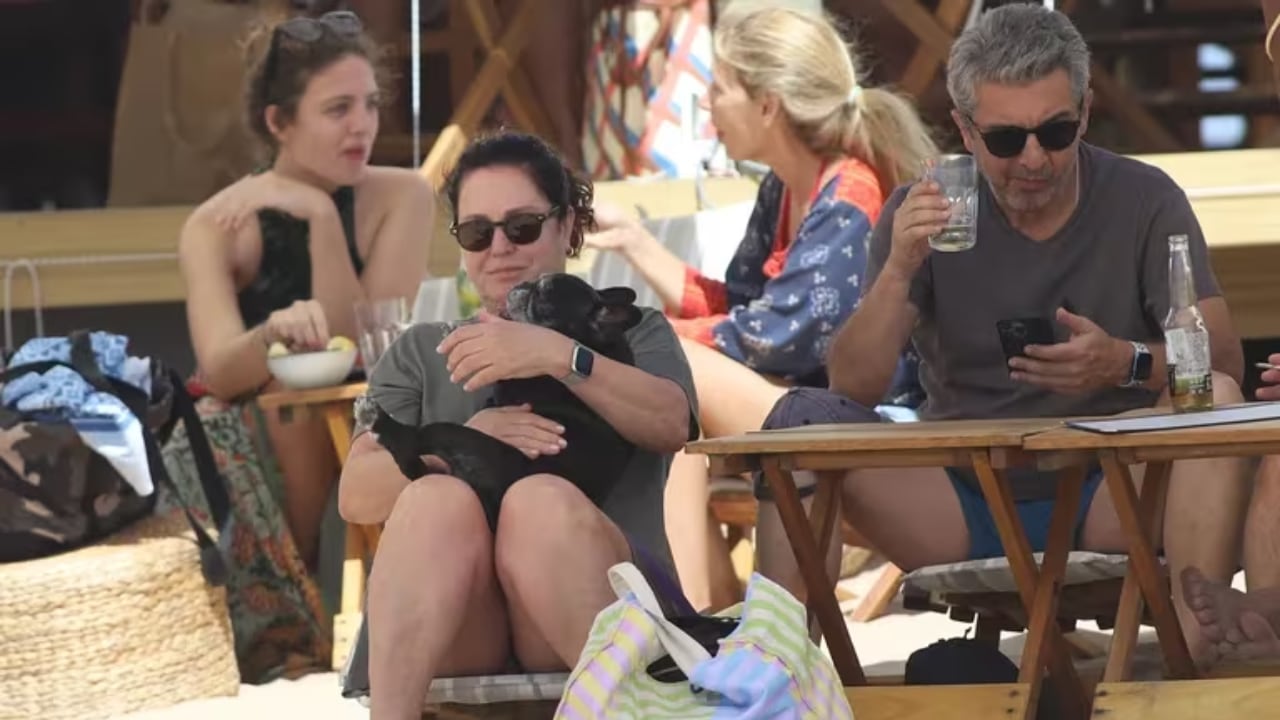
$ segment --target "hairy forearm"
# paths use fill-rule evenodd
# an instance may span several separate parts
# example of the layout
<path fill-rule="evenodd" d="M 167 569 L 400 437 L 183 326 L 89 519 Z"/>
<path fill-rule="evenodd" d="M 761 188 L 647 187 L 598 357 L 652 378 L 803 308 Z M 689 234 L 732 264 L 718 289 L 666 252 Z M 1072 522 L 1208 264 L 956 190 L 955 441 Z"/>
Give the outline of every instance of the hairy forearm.
<path fill-rule="evenodd" d="M 370 525 L 384 523 L 389 516 L 399 495 L 410 482 L 400 471 L 389 452 L 377 446 L 370 436 L 355 439 L 358 444 L 371 443 L 375 446 L 350 454 L 342 470 L 339 488 L 339 513 L 347 522 Z"/>
<path fill-rule="evenodd" d="M 355 338 L 354 306 L 357 301 L 365 300 L 366 296 L 350 259 L 340 218 L 335 208 L 330 206 L 315 214 L 310 221 L 310 246 L 312 294 L 324 309 L 331 335 L 342 335 Z"/>
<path fill-rule="evenodd" d="M 678 384 L 671 380 L 655 376 L 631 366 L 597 355 L 591 377 L 571 387 L 578 396 L 626 439 L 636 445 L 657 453 L 674 453 L 683 447 L 688 437 L 690 408 L 689 400 Z"/>
<path fill-rule="evenodd" d="M 270 375 L 266 362 L 266 349 L 262 326 L 257 326 L 236 336 L 230 341 L 217 348 L 211 348 L 207 358 L 200 358 L 200 371 L 207 389 L 216 397 L 225 401 L 230 401 L 257 390 L 269 381 Z"/>
<path fill-rule="evenodd" d="M 910 279 L 884 271 L 859 305 L 857 309 L 838 333 L 831 346 L 827 360 L 831 389 L 867 407 L 872 407 L 880 402 L 891 383 L 902 350 L 906 345 L 915 322 L 915 313 L 909 302 Z"/>
<path fill-rule="evenodd" d="M 624 255 L 627 260 L 648 283 L 659 297 L 665 308 L 673 310 L 680 308 L 683 297 L 687 264 L 641 228 L 636 230 L 643 237 L 624 250 Z"/>

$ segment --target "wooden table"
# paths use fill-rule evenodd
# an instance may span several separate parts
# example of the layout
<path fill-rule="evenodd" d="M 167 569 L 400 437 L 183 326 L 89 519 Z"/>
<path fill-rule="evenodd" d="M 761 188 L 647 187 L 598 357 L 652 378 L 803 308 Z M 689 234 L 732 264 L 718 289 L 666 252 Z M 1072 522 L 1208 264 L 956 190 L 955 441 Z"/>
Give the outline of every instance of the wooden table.
<path fill-rule="evenodd" d="M 352 439 L 353 423 L 353 400 L 365 392 L 367 385 L 362 382 L 320 389 L 265 393 L 259 396 L 258 403 L 264 412 L 277 412 L 286 422 L 290 413 L 303 412 L 319 412 L 325 420 L 334 451 L 341 467 L 345 463 Z M 367 559 L 377 544 L 380 526 L 347 525 L 346 529 L 340 610 L 335 618 L 332 666 L 335 670 L 343 665 L 361 622 Z"/>
<path fill-rule="evenodd" d="M 1023 450 L 1024 437 L 1061 426 L 1061 419 L 1032 420 L 967 421 L 817 426 L 746 434 L 691 443 L 686 451 L 710 456 L 712 475 L 725 475 L 760 469 L 770 486 L 808 593 L 808 602 L 827 641 L 832 659 L 859 717 L 884 703 L 885 688 L 862 688 L 867 682 L 833 592 L 834 583 L 823 568 L 823 552 L 839 511 L 839 480 L 820 475 L 811 518 L 806 518 L 792 473 L 798 470 L 827 470 L 935 466 L 971 467 L 989 504 L 1024 605 L 1029 608 L 1028 635 L 1017 685 L 958 686 L 951 701 L 1001 708 L 1000 717 L 1026 717 L 1034 711 L 1046 665 L 1069 717 L 1084 717 L 1086 699 L 1055 617 L 1057 592 L 1071 539 L 1072 524 L 1085 474 L 1083 463 L 1073 466 L 1060 457 L 1067 469 L 1058 491 L 1058 507 L 1066 509 L 1053 515 L 1043 569 L 1038 570 L 1002 469 L 1033 460 Z M 902 698 L 914 697 L 919 688 L 902 688 Z M 920 717 L 937 717 L 926 704 Z M 916 707 L 917 703 L 901 700 L 905 706 Z"/>
<path fill-rule="evenodd" d="M 1234 685 L 1216 681 L 1195 681 L 1197 673 L 1165 587 L 1152 543 L 1157 509 L 1162 506 L 1172 462 L 1191 459 L 1259 456 L 1280 453 L 1280 420 L 1165 431 L 1121 434 L 1102 434 L 1064 427 L 1028 436 L 1023 449 L 1035 455 L 1042 466 L 1075 465 L 1088 458 L 1096 458 L 1102 466 L 1116 511 L 1129 545 L 1129 565 L 1121 594 L 1112 643 L 1102 681 L 1095 690 L 1094 712 L 1109 717 L 1146 717 L 1156 703 L 1170 704 L 1173 697 L 1184 698 L 1188 686 L 1209 693 L 1219 690 L 1229 694 L 1242 682 L 1251 688 L 1252 702 L 1258 701 L 1257 693 L 1265 693 L 1274 708 L 1280 705 L 1280 684 L 1273 678 L 1235 681 Z M 1173 679 L 1193 682 L 1130 684 L 1132 658 L 1144 602 L 1150 612 L 1166 664 L 1166 674 Z M 1140 499 L 1135 491 L 1129 465 L 1147 464 Z M 1218 706 L 1211 716 L 1218 719 L 1237 716 L 1225 706 Z M 1171 580 L 1177 593 L 1177 578 Z"/>

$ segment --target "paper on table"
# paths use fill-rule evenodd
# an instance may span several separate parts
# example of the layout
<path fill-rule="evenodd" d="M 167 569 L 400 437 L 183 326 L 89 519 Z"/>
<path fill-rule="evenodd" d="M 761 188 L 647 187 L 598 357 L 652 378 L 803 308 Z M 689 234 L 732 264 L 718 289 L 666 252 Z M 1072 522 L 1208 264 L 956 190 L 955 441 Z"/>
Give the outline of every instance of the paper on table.
<path fill-rule="evenodd" d="M 1236 405 L 1202 412 L 1182 413 L 1171 413 L 1099 420 L 1066 422 L 1069 427 L 1088 431 L 1109 434 L 1179 429 L 1280 419 L 1280 402 Z"/>

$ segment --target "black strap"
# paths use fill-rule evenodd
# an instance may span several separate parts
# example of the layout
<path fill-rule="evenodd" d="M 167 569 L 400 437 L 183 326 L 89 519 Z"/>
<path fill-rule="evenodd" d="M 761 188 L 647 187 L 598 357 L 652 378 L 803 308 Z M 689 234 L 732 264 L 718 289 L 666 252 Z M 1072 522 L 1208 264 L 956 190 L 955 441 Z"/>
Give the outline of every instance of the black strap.
<path fill-rule="evenodd" d="M 179 415 L 186 429 L 201 486 L 215 526 L 224 542 L 229 542 L 230 499 L 223 479 L 218 471 L 207 437 L 193 402 L 177 372 L 169 367 L 167 376 L 173 388 L 173 411 Z M 54 367 L 67 367 L 75 371 L 96 390 L 118 397 L 141 422 L 145 421 L 150 400 L 145 392 L 133 385 L 107 376 L 102 373 L 93 354 L 88 331 L 76 330 L 66 336 L 71 343 L 71 362 L 40 361 L 9 368 L 0 373 L 0 385 L 28 373 L 43 373 Z M 191 513 L 188 505 L 182 498 L 166 469 L 153 433 L 144 425 L 143 439 L 152 478 L 173 493 L 195 534 L 200 550 L 202 572 L 207 582 L 214 586 L 226 585 L 228 568 L 223 552 Z"/>

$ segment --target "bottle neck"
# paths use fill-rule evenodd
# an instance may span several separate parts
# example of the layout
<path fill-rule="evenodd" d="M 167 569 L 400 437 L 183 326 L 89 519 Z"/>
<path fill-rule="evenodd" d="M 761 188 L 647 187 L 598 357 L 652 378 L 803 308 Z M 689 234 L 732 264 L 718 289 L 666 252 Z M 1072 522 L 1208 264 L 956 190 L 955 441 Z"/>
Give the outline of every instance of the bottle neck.
<path fill-rule="evenodd" d="M 1179 309 L 1196 306 L 1196 296 L 1189 252 L 1185 244 L 1170 247 L 1169 273 L 1170 308 Z"/>

